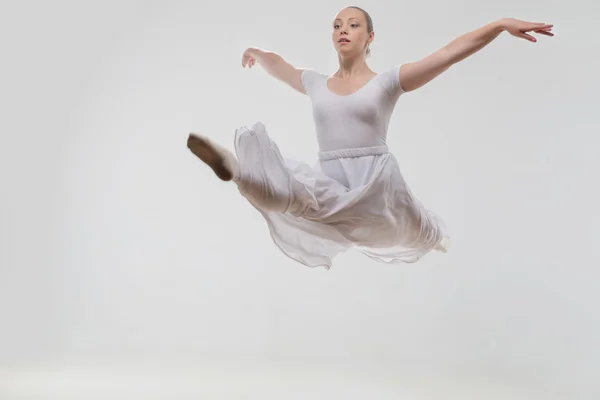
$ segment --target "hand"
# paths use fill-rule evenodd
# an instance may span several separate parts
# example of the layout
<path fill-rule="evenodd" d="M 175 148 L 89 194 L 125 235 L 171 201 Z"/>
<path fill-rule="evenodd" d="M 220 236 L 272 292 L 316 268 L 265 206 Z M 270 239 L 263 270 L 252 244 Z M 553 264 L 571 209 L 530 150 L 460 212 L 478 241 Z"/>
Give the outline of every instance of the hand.
<path fill-rule="evenodd" d="M 248 68 L 252 68 L 256 63 L 256 59 L 252 54 L 252 48 L 248 48 L 248 49 L 244 51 L 242 58 L 242 67 L 244 67 L 248 66 Z"/>
<path fill-rule="evenodd" d="M 553 24 L 531 22 L 523 21 L 511 18 L 506 19 L 502 20 L 502 24 L 505 30 L 514 36 L 528 40 L 532 42 L 536 42 L 538 40 L 536 38 L 526 33 L 527 32 L 533 32 L 544 35 L 549 36 L 555 36 L 551 31 L 553 27 Z"/>

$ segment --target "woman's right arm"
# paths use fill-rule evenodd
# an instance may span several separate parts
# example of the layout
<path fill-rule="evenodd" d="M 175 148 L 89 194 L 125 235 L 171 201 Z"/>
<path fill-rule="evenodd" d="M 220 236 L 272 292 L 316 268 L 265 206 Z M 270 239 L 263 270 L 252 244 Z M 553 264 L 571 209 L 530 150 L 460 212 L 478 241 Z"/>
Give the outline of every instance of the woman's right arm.
<path fill-rule="evenodd" d="M 295 67 L 288 63 L 277 53 L 256 48 L 248 48 L 244 53 L 242 59 L 242 66 L 252 68 L 257 61 L 266 72 L 278 80 L 287 84 L 302 94 L 306 94 L 301 78 L 304 69 Z"/>

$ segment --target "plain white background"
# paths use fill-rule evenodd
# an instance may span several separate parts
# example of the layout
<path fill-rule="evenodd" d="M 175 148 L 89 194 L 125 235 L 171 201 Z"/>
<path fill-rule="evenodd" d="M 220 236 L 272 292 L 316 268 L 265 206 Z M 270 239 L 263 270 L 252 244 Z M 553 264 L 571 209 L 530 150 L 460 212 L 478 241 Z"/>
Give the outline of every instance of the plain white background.
<path fill-rule="evenodd" d="M 461 34 L 503 17 L 554 23 L 556 36 L 533 44 L 505 33 L 485 49 L 457 65 L 425 87 L 400 98 L 387 138 L 414 193 L 447 223 L 454 245 L 448 254 L 432 253 L 416 265 L 380 265 L 352 251 L 337 258 L 331 271 L 307 268 L 286 258 L 271 241 L 265 222 L 232 185 L 219 181 L 184 146 L 189 132 L 203 132 L 231 148 L 234 128 L 262 121 L 287 157 L 313 162 L 317 151 L 309 100 L 256 68 L 241 69 L 241 54 L 249 45 L 276 51 L 293 64 L 333 74 L 338 63 L 330 37 L 333 16 L 348 3 L 309 0 L 295 3 L 260 0 L 252 2 L 144 1 L 94 2 L 4 2 L 0 14 L 1 88 L 0 353 L 0 397 L 4 399 L 133 396 L 148 398 L 306 398 L 441 399 L 454 398 L 595 399 L 600 395 L 597 374 L 600 359 L 598 170 L 598 36 L 594 17 L 600 9 L 591 0 L 568 3 L 555 1 L 361 2 L 374 18 L 376 37 L 368 64 L 376 71 L 428 55 Z"/>

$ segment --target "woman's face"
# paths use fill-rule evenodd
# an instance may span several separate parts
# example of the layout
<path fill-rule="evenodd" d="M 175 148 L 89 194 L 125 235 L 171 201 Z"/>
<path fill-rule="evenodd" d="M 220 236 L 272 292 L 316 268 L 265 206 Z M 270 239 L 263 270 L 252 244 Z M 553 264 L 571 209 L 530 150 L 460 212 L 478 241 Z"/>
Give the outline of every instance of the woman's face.
<path fill-rule="evenodd" d="M 357 9 L 349 8 L 345 8 L 337 14 L 333 22 L 332 40 L 335 48 L 338 53 L 344 55 L 350 55 L 359 54 L 365 51 L 368 44 L 372 41 L 373 33 L 368 34 L 367 22 L 363 12 Z"/>

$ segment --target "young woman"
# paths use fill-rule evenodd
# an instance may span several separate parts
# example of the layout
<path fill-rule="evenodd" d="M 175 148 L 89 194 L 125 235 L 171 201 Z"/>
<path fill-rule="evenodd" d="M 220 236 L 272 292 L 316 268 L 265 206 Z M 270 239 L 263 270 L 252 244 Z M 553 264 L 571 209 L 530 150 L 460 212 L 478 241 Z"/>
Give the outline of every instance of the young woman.
<path fill-rule="evenodd" d="M 346 7 L 338 13 L 333 22 L 332 41 L 339 58 L 339 68 L 333 75 L 328 76 L 312 69 L 303 69 L 292 66 L 276 53 L 255 48 L 246 49 L 242 58 L 242 67 L 253 67 L 257 62 L 270 75 L 310 98 L 319 146 L 319 160 L 315 166 L 283 158 L 275 142 L 270 138 L 264 125 L 259 122 L 250 127 L 241 127 L 235 131 L 234 143 L 237 156 L 202 135 L 191 133 L 187 142 L 189 150 L 214 170 L 219 179 L 236 182 L 241 194 L 265 217 L 273 240 L 287 256 L 309 267 L 322 266 L 329 269 L 336 254 L 352 248 L 380 262 L 415 262 L 432 250 L 447 251 L 448 239 L 442 221 L 413 196 L 400 171 L 397 161 L 386 145 L 387 127 L 399 96 L 423 86 L 453 65 L 480 50 L 505 30 L 514 36 L 535 42 L 529 32 L 552 36 L 550 24 L 527 22 L 509 18 L 496 21 L 456 39 L 437 51 L 418 61 L 394 66 L 380 73 L 373 72 L 366 62 L 374 36 L 372 19 L 367 12 L 357 7 Z"/>

